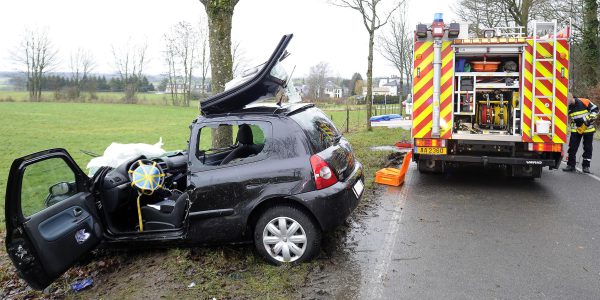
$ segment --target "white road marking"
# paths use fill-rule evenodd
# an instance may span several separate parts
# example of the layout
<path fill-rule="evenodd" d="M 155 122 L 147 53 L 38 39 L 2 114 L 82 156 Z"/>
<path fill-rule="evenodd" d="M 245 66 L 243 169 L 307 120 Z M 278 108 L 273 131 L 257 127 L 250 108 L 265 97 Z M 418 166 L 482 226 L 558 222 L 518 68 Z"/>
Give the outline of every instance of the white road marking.
<path fill-rule="evenodd" d="M 368 276 L 366 284 L 366 288 L 361 290 L 366 291 L 361 295 L 363 299 L 381 299 L 382 295 L 385 277 L 387 275 L 391 260 L 392 254 L 396 251 L 395 247 L 398 237 L 398 232 L 400 229 L 400 224 L 404 210 L 404 207 L 406 203 L 412 179 L 412 175 L 416 170 L 416 166 L 412 163 L 405 176 L 405 181 L 399 194 L 398 200 L 395 204 L 394 210 L 389 222 L 387 232 L 380 251 L 380 255 L 376 265 L 372 272 L 372 276 Z"/>
<path fill-rule="evenodd" d="M 577 171 L 582 173 L 583 174 L 587 175 L 598 181 L 600 181 L 600 177 L 597 176 L 593 174 L 589 173 L 583 173 L 582 169 L 578 167 L 576 167 L 576 169 Z M 567 165 L 566 164 L 563 160 L 562 163 L 563 164 Z"/>

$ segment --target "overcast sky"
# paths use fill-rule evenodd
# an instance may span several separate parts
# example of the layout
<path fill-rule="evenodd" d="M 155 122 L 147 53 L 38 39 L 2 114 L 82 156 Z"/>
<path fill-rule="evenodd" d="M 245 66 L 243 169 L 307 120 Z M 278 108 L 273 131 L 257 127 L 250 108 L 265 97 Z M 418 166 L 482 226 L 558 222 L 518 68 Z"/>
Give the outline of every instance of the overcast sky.
<path fill-rule="evenodd" d="M 0 71 L 15 71 L 17 67 L 10 58 L 10 51 L 19 41 L 25 28 L 47 28 L 52 42 L 59 50 L 62 63 L 57 69 L 66 71 L 68 58 L 71 52 L 79 48 L 88 49 L 92 52 L 97 63 L 94 72 L 114 73 L 111 45 L 122 48 L 128 40 L 147 40 L 149 61 L 146 67 L 146 74 L 160 74 L 166 71 L 161 52 L 164 48 L 163 35 L 173 24 L 183 20 L 196 24 L 206 20 L 202 4 L 197 0 L 104 0 L 100 1 L 64 0 L 3 0 L 0 5 Z M 288 49 L 292 54 L 289 59 L 297 66 L 294 77 L 307 75 L 309 67 L 321 61 L 328 62 L 334 76 L 350 77 L 356 71 L 366 76 L 366 65 L 368 36 L 359 13 L 353 10 L 332 6 L 325 0 L 240 0 L 235 9 L 233 20 L 232 38 L 234 42 L 239 42 L 247 61 L 258 61 L 267 57 L 283 34 L 294 33 L 294 38 Z M 408 0 L 411 26 L 420 22 L 431 22 L 434 12 L 443 12 L 446 21 L 456 20 L 450 6 L 455 0 Z M 374 66 L 374 76 L 385 76 L 398 73 L 376 52 Z M 391 3 L 395 0 L 384 0 L 383 2 Z"/>

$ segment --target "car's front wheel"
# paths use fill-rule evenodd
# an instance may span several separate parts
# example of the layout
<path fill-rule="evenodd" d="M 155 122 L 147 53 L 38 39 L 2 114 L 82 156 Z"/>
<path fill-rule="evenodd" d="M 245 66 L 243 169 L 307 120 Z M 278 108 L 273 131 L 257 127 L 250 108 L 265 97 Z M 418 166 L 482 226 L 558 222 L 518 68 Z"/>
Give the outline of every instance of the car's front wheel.
<path fill-rule="evenodd" d="M 257 221 L 254 232 L 254 240 L 257 251 L 267 260 L 273 264 L 280 265 L 286 263 L 299 263 L 307 260 L 313 257 L 319 253 L 321 241 L 321 230 L 307 214 L 297 208 L 290 206 L 276 206 L 265 211 Z"/>

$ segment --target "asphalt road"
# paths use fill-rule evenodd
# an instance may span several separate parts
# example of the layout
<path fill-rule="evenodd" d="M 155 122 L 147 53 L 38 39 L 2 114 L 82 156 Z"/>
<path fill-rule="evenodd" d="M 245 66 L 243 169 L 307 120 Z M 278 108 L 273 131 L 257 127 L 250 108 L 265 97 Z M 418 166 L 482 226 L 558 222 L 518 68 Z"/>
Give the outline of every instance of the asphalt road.
<path fill-rule="evenodd" d="M 420 175 L 412 165 L 404 186 L 400 188 L 387 187 L 377 201 L 377 207 L 348 233 L 348 250 L 344 251 L 343 264 L 339 269 L 351 270 L 354 279 L 342 280 L 342 287 L 334 293 L 335 298 L 386 299 L 486 299 L 490 298 L 511 299 L 600 299 L 600 142 L 596 141 L 592 170 L 595 176 L 544 169 L 541 179 L 529 180 L 507 178 L 501 171 L 481 168 L 464 168 L 452 171 L 445 175 Z"/>

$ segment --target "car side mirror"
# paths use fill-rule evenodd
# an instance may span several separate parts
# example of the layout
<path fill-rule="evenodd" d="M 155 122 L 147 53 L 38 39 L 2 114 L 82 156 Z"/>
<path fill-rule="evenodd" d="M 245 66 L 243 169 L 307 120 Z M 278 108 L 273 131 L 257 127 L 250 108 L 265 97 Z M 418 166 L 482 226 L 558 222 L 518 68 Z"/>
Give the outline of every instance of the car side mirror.
<path fill-rule="evenodd" d="M 50 195 L 55 196 L 59 196 L 66 195 L 68 194 L 70 190 L 69 185 L 67 182 L 62 182 L 55 184 L 50 187 L 49 190 Z"/>

